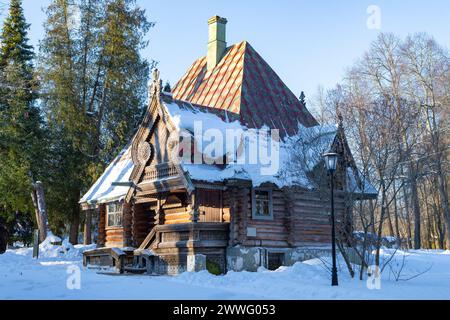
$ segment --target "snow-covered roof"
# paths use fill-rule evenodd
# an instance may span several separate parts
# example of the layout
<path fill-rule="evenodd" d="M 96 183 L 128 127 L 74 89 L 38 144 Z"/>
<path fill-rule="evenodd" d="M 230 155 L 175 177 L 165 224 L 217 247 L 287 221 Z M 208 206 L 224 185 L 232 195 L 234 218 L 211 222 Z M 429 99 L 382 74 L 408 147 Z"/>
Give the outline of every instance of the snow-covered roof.
<path fill-rule="evenodd" d="M 199 164 L 182 163 L 182 168 L 190 175 L 191 179 L 208 182 L 218 182 L 230 179 L 237 179 L 250 180 L 255 187 L 259 186 L 264 183 L 272 183 L 281 188 L 288 186 L 299 186 L 307 188 L 313 188 L 314 186 L 306 175 L 307 171 L 312 170 L 318 163 L 322 157 L 321 155 L 330 149 L 337 133 L 337 125 L 319 126 L 308 128 L 301 126 L 297 134 L 280 141 L 279 144 L 272 140 L 265 142 L 273 144 L 267 149 L 280 155 L 276 160 L 279 164 L 274 164 L 277 170 L 268 174 L 261 170 L 266 166 L 259 164 L 249 164 L 248 161 L 249 150 L 253 144 L 259 137 L 259 132 L 247 129 L 242 137 L 248 139 L 243 143 L 244 149 L 238 155 L 233 163 L 229 163 L 222 169 L 218 167 L 204 164 L 198 165 Z M 299 151 L 304 158 L 306 166 L 302 166 L 300 170 L 290 170 L 290 165 Z M 258 144 L 260 148 L 262 144 Z"/>
<path fill-rule="evenodd" d="M 310 189 L 316 187 L 307 175 L 322 159 L 322 154 L 330 150 L 336 137 L 338 130 L 338 125 L 318 126 L 307 128 L 299 124 L 298 133 L 279 141 L 275 141 L 268 135 L 261 140 L 261 130 L 248 129 L 238 121 L 235 114 L 222 110 L 195 105 L 184 101 L 176 100 L 169 96 L 162 94 L 161 105 L 169 116 L 172 123 L 178 131 L 186 130 L 195 138 L 194 127 L 195 120 L 200 122 L 202 127 L 201 136 L 206 130 L 213 129 L 227 137 L 227 130 L 242 132 L 236 137 L 241 140 L 236 145 L 236 149 L 230 150 L 228 145 L 223 147 L 229 161 L 223 165 L 196 164 L 181 162 L 180 166 L 191 180 L 207 182 L 221 182 L 232 179 L 250 180 L 255 187 L 265 183 L 272 183 L 280 187 L 298 186 Z M 104 203 L 123 199 L 129 190 L 130 186 L 125 184 L 129 182 L 131 173 L 134 167 L 132 160 L 131 143 L 125 147 L 108 167 L 103 174 L 83 197 L 79 202 L 90 204 Z M 362 191 L 352 171 L 348 169 L 349 177 L 348 191 L 356 193 L 371 193 L 376 194 L 376 190 L 359 173 L 359 180 L 365 184 Z M 265 147 L 270 160 L 276 162 L 261 164 L 258 151 L 258 162 L 249 162 L 249 154 L 255 154 L 255 150 L 250 149 L 256 144 L 258 148 Z M 292 163 L 301 163 L 293 168 Z M 123 183 L 120 186 L 114 183 Z M 202 144 L 196 143 L 197 147 Z"/>
<path fill-rule="evenodd" d="M 377 198 L 378 192 L 374 186 L 356 169 L 351 168 L 347 168 L 347 191 L 354 194 L 359 195 L 363 194 Z M 357 183 L 359 179 L 360 183 Z"/>
<path fill-rule="evenodd" d="M 179 129 L 183 129 L 194 133 L 194 125 L 197 120 L 202 122 L 203 131 L 211 129 L 219 130 L 224 133 L 228 129 L 244 129 L 245 127 L 241 125 L 236 114 L 227 111 L 194 104 L 184 101 L 172 99 L 167 97 L 167 93 L 163 93 L 162 105 L 163 105 L 170 116 L 173 124 Z"/>
<path fill-rule="evenodd" d="M 234 132 L 242 132 L 248 129 L 239 122 L 237 115 L 226 110 L 217 109 L 193 104 L 189 102 L 173 99 L 165 93 L 162 94 L 162 105 L 170 117 L 172 122 L 179 132 L 185 131 L 195 139 L 196 137 L 205 138 L 205 132 L 218 132 L 225 138 L 227 130 Z M 200 149 L 203 145 L 202 141 L 196 141 L 195 146 Z M 217 155 L 215 156 L 221 156 L 227 152 L 224 139 L 223 154 Z M 238 134 L 238 139 L 241 139 L 241 134 Z M 233 152 L 235 150 L 227 150 Z M 198 150 L 201 152 L 204 150 Z"/>
<path fill-rule="evenodd" d="M 129 179 L 134 166 L 131 157 L 131 143 L 126 147 L 125 147 L 106 169 L 101 176 L 81 199 L 80 203 L 94 204 L 101 203 L 105 203 L 120 200 L 125 196 L 130 186 L 122 186 L 112 185 L 115 183 L 125 183 L 129 182 Z"/>

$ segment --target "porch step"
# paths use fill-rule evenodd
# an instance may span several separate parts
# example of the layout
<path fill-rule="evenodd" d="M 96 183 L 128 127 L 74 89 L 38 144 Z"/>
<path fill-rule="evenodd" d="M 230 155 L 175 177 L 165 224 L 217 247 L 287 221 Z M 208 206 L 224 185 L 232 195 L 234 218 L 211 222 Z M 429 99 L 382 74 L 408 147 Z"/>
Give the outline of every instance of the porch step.
<path fill-rule="evenodd" d="M 142 274 L 147 272 L 147 268 L 138 267 L 132 266 L 127 266 L 124 268 L 125 272 L 127 272 L 135 274 Z"/>

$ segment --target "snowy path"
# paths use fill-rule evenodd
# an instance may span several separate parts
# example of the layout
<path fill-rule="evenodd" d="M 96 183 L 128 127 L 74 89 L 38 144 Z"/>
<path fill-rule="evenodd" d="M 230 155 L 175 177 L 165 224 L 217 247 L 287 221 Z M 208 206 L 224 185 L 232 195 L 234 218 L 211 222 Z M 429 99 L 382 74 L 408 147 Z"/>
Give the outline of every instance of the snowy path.
<path fill-rule="evenodd" d="M 206 272 L 196 273 L 187 273 L 174 277 L 166 276 L 154 277 L 142 275 L 136 276 L 114 276 L 97 274 L 94 270 L 87 270 L 82 267 L 80 253 L 82 247 L 72 248 L 71 254 L 48 254 L 38 260 L 32 259 L 30 249 L 10 250 L 0 256 L 0 299 L 450 299 L 450 253 L 442 251 L 413 251 L 406 254 L 405 265 L 401 278 L 408 278 L 426 270 L 431 269 L 422 275 L 409 281 L 393 281 L 392 273 L 385 271 L 380 290 L 369 290 L 365 282 L 351 279 L 343 266 L 339 275 L 340 286 L 336 288 L 330 287 L 329 273 L 318 260 L 312 260 L 305 263 L 298 263 L 292 267 L 283 267 L 274 272 L 264 271 L 255 273 L 245 272 L 230 272 L 224 276 L 213 276 Z M 81 290 L 69 290 L 66 284 L 69 277 L 67 271 L 69 266 L 78 266 L 81 270 Z M 398 252 L 392 267 L 397 271 L 401 265 L 403 252 Z"/>

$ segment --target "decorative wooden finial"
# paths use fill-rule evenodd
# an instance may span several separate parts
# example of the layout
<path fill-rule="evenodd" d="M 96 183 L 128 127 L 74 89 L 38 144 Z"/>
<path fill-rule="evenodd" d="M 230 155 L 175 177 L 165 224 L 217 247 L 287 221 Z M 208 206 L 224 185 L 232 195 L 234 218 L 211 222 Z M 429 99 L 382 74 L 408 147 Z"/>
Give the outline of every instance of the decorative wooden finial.
<path fill-rule="evenodd" d="M 154 68 L 153 71 L 153 83 L 155 83 L 159 82 L 160 75 L 160 71 L 156 68 Z"/>
<path fill-rule="evenodd" d="M 160 94 L 162 85 L 161 83 L 160 76 L 160 71 L 156 68 L 154 68 L 152 72 L 152 84 L 150 85 L 149 92 L 149 96 L 152 97 L 153 95 L 157 95 Z"/>

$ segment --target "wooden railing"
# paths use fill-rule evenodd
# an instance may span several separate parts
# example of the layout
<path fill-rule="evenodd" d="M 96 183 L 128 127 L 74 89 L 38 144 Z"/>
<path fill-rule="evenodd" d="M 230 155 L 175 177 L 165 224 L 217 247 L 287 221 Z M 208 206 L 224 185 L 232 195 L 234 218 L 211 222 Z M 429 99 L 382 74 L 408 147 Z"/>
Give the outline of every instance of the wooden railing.
<path fill-rule="evenodd" d="M 161 179 L 178 175 L 178 173 L 177 169 L 174 165 L 170 164 L 160 164 L 160 165 L 149 167 L 145 169 L 144 180 L 145 181 L 151 181 Z"/>
<path fill-rule="evenodd" d="M 155 237 L 157 233 L 156 232 L 156 225 L 147 236 L 142 243 L 139 248 L 140 249 L 147 249 L 149 245 Z"/>

